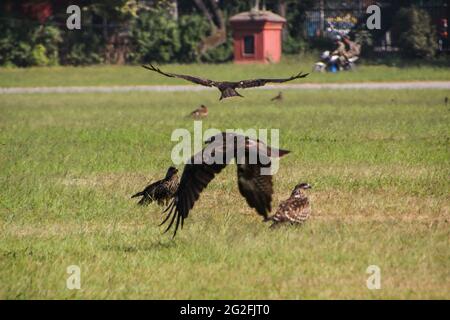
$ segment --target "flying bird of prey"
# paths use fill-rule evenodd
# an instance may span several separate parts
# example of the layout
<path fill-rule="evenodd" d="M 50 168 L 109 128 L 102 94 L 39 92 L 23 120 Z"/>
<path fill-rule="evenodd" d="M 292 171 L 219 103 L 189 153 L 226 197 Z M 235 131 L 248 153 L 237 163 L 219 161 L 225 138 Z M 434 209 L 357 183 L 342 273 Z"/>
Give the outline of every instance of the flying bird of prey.
<path fill-rule="evenodd" d="M 154 201 L 155 201 L 160 205 L 167 204 L 172 197 L 175 193 L 178 187 L 179 183 L 179 178 L 177 174 L 178 170 L 174 167 L 170 167 L 167 171 L 166 176 L 162 179 L 153 183 L 149 184 L 144 190 L 133 195 L 131 198 L 142 197 L 137 204 L 142 205 L 147 205 Z"/>
<path fill-rule="evenodd" d="M 187 75 L 171 73 L 167 73 L 162 71 L 158 68 L 154 66 L 150 64 L 148 65 L 143 65 L 143 67 L 149 70 L 154 71 L 163 75 L 170 77 L 181 78 L 199 85 L 210 87 L 215 87 L 219 89 L 221 93 L 220 100 L 231 97 L 236 96 L 244 97 L 235 90 L 238 89 L 242 89 L 263 86 L 268 83 L 282 83 L 290 81 L 301 78 L 305 78 L 309 73 L 304 74 L 303 75 L 301 71 L 299 74 L 292 76 L 288 78 L 272 79 L 261 79 L 243 80 L 234 82 L 228 81 L 216 81 L 208 79 Z"/>
<path fill-rule="evenodd" d="M 307 220 L 311 213 L 311 210 L 309 200 L 307 196 L 303 191 L 312 188 L 308 183 L 301 183 L 296 185 L 289 198 L 286 200 L 280 203 L 276 213 L 272 217 L 268 218 L 274 222 L 271 226 L 271 228 L 283 223 L 300 224 L 304 223 Z"/>
<path fill-rule="evenodd" d="M 189 116 L 194 118 L 197 119 L 205 117 L 208 115 L 208 108 L 204 105 L 202 104 L 201 106 L 190 113 Z"/>
<path fill-rule="evenodd" d="M 272 98 L 271 101 L 282 101 L 283 99 L 283 97 L 282 92 L 279 92 L 278 95 Z"/>
<path fill-rule="evenodd" d="M 201 192 L 205 189 L 212 179 L 234 158 L 237 164 L 238 186 L 240 193 L 246 200 L 247 204 L 266 220 L 270 211 L 273 191 L 272 177 L 270 173 L 271 165 L 270 157 L 281 157 L 289 153 L 289 151 L 271 147 L 259 140 L 254 140 L 242 135 L 223 132 L 212 137 L 206 141 L 206 148 L 191 157 L 190 161 L 186 164 L 177 190 L 172 201 L 165 211 L 169 212 L 161 225 L 172 218 L 165 232 L 169 230 L 176 220 L 174 237 L 181 221 L 181 227 L 199 197 Z"/>

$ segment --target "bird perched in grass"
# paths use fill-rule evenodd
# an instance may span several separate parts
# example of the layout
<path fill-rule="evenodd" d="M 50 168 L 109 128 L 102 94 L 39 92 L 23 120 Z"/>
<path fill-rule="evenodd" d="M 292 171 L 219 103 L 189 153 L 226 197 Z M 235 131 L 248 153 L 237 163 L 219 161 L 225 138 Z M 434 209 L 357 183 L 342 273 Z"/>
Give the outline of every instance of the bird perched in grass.
<path fill-rule="evenodd" d="M 204 105 L 202 104 L 201 106 L 190 113 L 189 116 L 196 119 L 202 118 L 207 116 L 208 114 L 208 108 Z"/>
<path fill-rule="evenodd" d="M 179 183 L 179 178 L 177 174 L 178 170 L 174 167 L 170 167 L 167 171 L 166 176 L 162 179 L 153 183 L 149 184 L 144 190 L 133 195 L 131 198 L 142 197 L 137 204 L 142 205 L 147 205 L 155 201 L 160 205 L 167 204 L 172 197 L 175 193 L 178 187 Z"/>
<path fill-rule="evenodd" d="M 308 74 L 302 74 L 302 72 L 288 78 L 272 79 L 256 79 L 236 81 L 235 82 L 229 81 L 216 81 L 212 80 L 188 75 L 169 73 L 164 72 L 150 64 L 148 66 L 143 64 L 143 67 L 149 70 L 159 73 L 168 77 L 182 78 L 193 83 L 208 87 L 216 87 L 221 93 L 220 100 L 231 97 L 236 96 L 244 97 L 238 93 L 235 89 L 243 89 L 247 88 L 263 86 L 268 83 L 281 83 L 290 81 L 301 78 L 305 78 Z"/>
<path fill-rule="evenodd" d="M 448 104 L 448 99 L 447 95 L 444 99 L 444 102 L 447 107 Z"/>
<path fill-rule="evenodd" d="M 282 101 L 283 99 L 283 97 L 282 92 L 279 92 L 278 95 L 272 98 L 271 101 Z"/>
<path fill-rule="evenodd" d="M 283 223 L 300 224 L 304 223 L 309 217 L 311 213 L 310 203 L 308 198 L 304 191 L 312 187 L 307 183 L 301 183 L 296 185 L 289 198 L 279 204 L 276 214 L 269 218 L 274 222 L 270 227 L 274 227 L 278 225 Z"/>
<path fill-rule="evenodd" d="M 242 135 L 222 132 L 205 141 L 207 145 L 204 149 L 193 156 L 184 167 L 179 186 L 170 204 L 164 211 L 168 213 L 161 225 L 172 218 L 165 232 L 169 230 L 176 220 L 174 237 L 181 221 L 181 227 L 199 197 L 201 192 L 205 189 L 212 179 L 234 159 L 237 164 L 238 186 L 240 193 L 246 200 L 248 205 L 256 210 L 264 219 L 268 219 L 268 214 L 271 210 L 271 205 L 273 190 L 272 176 L 270 172 L 271 166 L 271 157 L 281 157 L 289 153 L 289 151 L 271 147 L 259 140 L 254 140 Z"/>

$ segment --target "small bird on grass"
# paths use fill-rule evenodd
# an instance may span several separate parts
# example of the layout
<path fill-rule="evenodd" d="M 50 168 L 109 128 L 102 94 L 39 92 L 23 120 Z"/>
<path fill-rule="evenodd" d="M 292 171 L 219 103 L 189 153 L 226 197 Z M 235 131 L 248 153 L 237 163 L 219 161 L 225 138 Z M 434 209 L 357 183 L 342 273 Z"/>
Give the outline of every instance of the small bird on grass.
<path fill-rule="evenodd" d="M 448 100 L 449 100 L 447 96 L 444 98 L 444 102 L 447 107 L 448 104 Z"/>
<path fill-rule="evenodd" d="M 179 185 L 179 178 L 177 174 L 178 170 L 174 167 L 170 167 L 167 171 L 166 176 L 162 179 L 153 183 L 149 184 L 144 190 L 133 195 L 131 198 L 142 197 L 138 203 L 138 204 L 143 206 L 148 205 L 154 201 L 156 201 L 159 205 L 163 205 L 168 203 L 170 199 L 172 199 Z"/>
<path fill-rule="evenodd" d="M 190 113 L 189 116 L 195 119 L 197 119 L 205 117 L 208 115 L 208 108 L 204 105 L 202 104 L 201 106 Z"/>
<path fill-rule="evenodd" d="M 282 92 L 279 92 L 278 95 L 272 98 L 271 101 L 282 101 L 283 99 L 283 97 Z"/>
<path fill-rule="evenodd" d="M 273 221 L 272 228 L 286 222 L 292 224 L 303 224 L 309 217 L 311 213 L 310 203 L 308 198 L 304 191 L 312 187 L 307 183 L 301 183 L 296 185 L 289 198 L 286 200 L 280 203 L 276 213 L 272 217 L 268 218 Z"/>

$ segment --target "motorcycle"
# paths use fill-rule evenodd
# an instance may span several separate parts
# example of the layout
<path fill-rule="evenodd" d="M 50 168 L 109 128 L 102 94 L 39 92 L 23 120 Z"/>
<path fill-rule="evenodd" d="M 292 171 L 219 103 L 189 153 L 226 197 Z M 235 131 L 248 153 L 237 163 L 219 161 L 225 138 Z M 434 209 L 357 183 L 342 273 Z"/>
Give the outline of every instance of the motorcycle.
<path fill-rule="evenodd" d="M 355 56 L 345 60 L 343 63 L 341 59 L 340 60 L 338 55 L 331 55 L 330 51 L 325 51 L 320 55 L 321 60 L 315 63 L 313 70 L 315 72 L 331 72 L 335 73 L 336 72 L 345 70 L 346 71 L 353 70 L 357 67 L 355 63 L 360 57 Z"/>

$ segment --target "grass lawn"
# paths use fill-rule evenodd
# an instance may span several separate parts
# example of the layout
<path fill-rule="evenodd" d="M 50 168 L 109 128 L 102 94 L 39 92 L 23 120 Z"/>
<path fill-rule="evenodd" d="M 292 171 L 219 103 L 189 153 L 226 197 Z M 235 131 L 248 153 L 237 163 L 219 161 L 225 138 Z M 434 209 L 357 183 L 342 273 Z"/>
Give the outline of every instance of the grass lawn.
<path fill-rule="evenodd" d="M 93 66 L 89 67 L 43 67 L 20 69 L 22 68 L 0 68 L 0 87 L 64 86 L 130 85 L 149 85 L 168 84 L 173 85 L 189 83 L 181 79 L 168 78 L 144 69 L 139 66 Z M 165 71 L 189 74 L 220 80 L 232 80 L 274 77 L 287 77 L 301 71 L 310 72 L 315 61 L 311 56 L 304 57 L 288 56 L 280 64 L 254 65 L 236 65 L 232 63 L 220 64 L 194 64 L 178 65 L 174 64 L 160 67 Z M 445 80 L 450 81 L 450 73 L 448 67 L 419 66 L 397 67 L 381 65 L 368 65 L 362 62 L 356 72 L 343 72 L 335 74 L 310 74 L 307 79 L 294 81 L 297 83 L 328 83 L 351 82 L 410 81 L 440 81 Z"/>
<path fill-rule="evenodd" d="M 218 103 L 217 92 L 206 91 L 191 93 L 65 94 L 6 95 L 0 96 L 0 299 L 49 298 L 237 298 L 241 299 L 376 298 L 450 298 L 450 198 L 450 108 L 442 103 L 448 92 L 439 90 L 397 91 L 286 91 L 283 104 L 270 103 L 275 91 L 247 90 L 245 99 L 229 99 Z M 235 167 L 230 165 L 208 186 L 174 240 L 157 226 L 162 219 L 161 209 L 154 205 L 141 209 L 129 197 L 148 182 L 161 177 L 170 164 L 171 134 L 175 128 L 193 129 L 193 121 L 183 116 L 201 103 L 210 106 L 210 116 L 203 121 L 203 128 L 280 128 L 281 146 L 293 152 L 282 159 L 275 180 L 274 207 L 289 194 L 294 184 L 305 181 L 313 185 L 310 195 L 314 215 L 303 227 L 272 230 L 247 206 L 237 190 Z M 157 77 L 136 67 L 91 67 L 71 76 L 71 69 L 2 70 L 1 85 L 56 85 L 67 75 L 67 85 L 106 84 L 151 84 Z M 81 290 L 66 290 L 66 267 L 77 264 L 81 269 Z M 236 70 L 243 76 L 251 75 L 248 67 L 207 66 L 204 73 L 213 77 L 216 70 L 228 78 Z M 381 290 L 368 290 L 366 269 L 371 264 L 381 268 Z M 272 65 L 252 69 L 252 75 L 275 74 Z M 282 65 L 282 74 L 294 72 L 292 66 Z M 443 71 L 431 70 L 438 78 L 449 77 Z M 416 70 L 394 73 L 400 78 Z M 326 75 L 327 79 L 338 79 L 339 75 Z M 202 73 L 198 65 L 191 73 Z M 182 66 L 179 71 L 189 71 L 190 67 Z M 318 74 L 310 80 L 322 81 Z M 157 81 L 170 82 L 159 76 Z M 383 72 L 375 72 L 383 80 Z"/>

